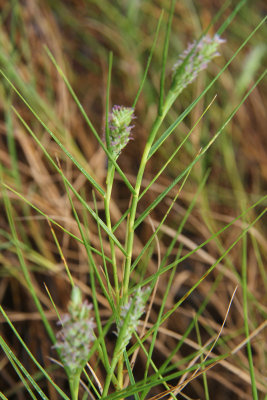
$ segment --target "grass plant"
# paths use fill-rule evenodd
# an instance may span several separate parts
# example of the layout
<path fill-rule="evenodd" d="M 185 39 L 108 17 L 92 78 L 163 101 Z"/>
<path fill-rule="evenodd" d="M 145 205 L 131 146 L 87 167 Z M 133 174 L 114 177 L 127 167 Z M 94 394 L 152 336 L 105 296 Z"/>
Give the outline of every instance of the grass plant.
<path fill-rule="evenodd" d="M 267 289 L 265 228 L 262 222 L 265 215 L 267 202 L 262 175 L 266 177 L 265 151 L 261 146 L 265 99 L 260 90 L 266 86 L 266 70 L 262 67 L 267 51 L 262 39 L 266 30 L 266 17 L 260 18 L 244 0 L 233 5 L 228 1 L 211 11 L 195 2 L 162 1 L 157 4 L 151 1 L 130 2 L 86 1 L 80 4 L 46 1 L 23 3 L 14 0 L 2 6 L 0 37 L 1 108 L 3 120 L 1 131 L 0 170 L 1 188 L 1 262 L 0 305 L 2 330 L 0 340 L 2 350 L 0 397 L 4 399 L 148 399 L 267 399 L 266 367 Z M 255 139 L 256 151 L 248 134 L 252 119 L 259 132 Z M 252 157 L 257 167 L 249 167 Z M 244 32 L 239 29 L 246 20 Z M 238 69 L 241 59 L 245 67 Z M 237 150 L 242 146 L 243 158 Z"/>

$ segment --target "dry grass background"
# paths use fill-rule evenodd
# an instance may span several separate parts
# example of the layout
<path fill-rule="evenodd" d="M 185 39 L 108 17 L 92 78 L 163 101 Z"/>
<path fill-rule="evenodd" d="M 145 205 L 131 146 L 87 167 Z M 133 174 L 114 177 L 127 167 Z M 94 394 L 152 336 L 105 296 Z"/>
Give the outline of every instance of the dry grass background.
<path fill-rule="evenodd" d="M 127 2 L 90 1 L 70 0 L 65 2 L 45 0 L 5 1 L 1 0 L 0 66 L 80 163 L 100 185 L 105 185 L 106 157 L 93 138 L 65 86 L 44 50 L 44 44 L 49 48 L 68 77 L 77 95 L 98 131 L 103 132 L 108 49 L 114 52 L 111 103 L 130 106 L 137 91 L 161 9 L 169 6 L 166 0 L 140 2 L 141 14 L 126 16 Z M 243 206 L 250 205 L 266 192 L 267 164 L 266 107 L 267 109 L 266 80 L 256 88 L 198 167 L 194 169 L 161 233 L 159 243 L 147 257 L 149 274 L 157 270 L 157 266 L 185 213 L 207 168 L 211 168 L 207 184 L 196 204 L 179 239 L 185 254 L 207 239 L 240 213 Z M 52 169 L 42 152 L 17 119 L 10 107 L 14 106 L 28 123 L 53 158 L 58 159 L 67 177 L 93 207 L 90 185 L 66 157 L 2 78 L 0 85 L 0 161 L 3 167 L 3 180 L 26 199 L 75 235 L 79 234 L 60 176 Z M 214 271 L 183 304 L 162 328 L 157 342 L 154 361 L 158 366 L 172 350 L 216 282 L 216 290 L 210 294 L 209 302 L 199 321 L 202 344 L 219 332 L 234 288 L 239 286 L 230 310 L 221 340 L 216 347 L 217 354 L 234 349 L 244 339 L 242 297 L 240 286 L 241 260 L 241 245 L 238 244 Z M 139 213 L 164 189 L 184 166 L 188 164 L 200 146 L 206 143 L 232 109 L 246 89 L 240 80 L 245 64 L 255 48 L 264 42 L 265 26 L 251 41 L 224 74 L 216 86 L 182 123 L 158 155 L 149 163 L 145 178 L 149 182 L 171 150 L 189 130 L 216 93 L 217 98 L 183 150 L 171 164 L 165 174 L 152 188 L 140 206 Z M 14 192 L 8 191 L 14 210 L 21 248 L 32 275 L 39 298 L 46 308 L 47 318 L 57 321 L 44 287 L 45 282 L 60 312 L 65 312 L 70 292 L 65 269 L 46 219 L 33 209 Z M 32 301 L 27 292 L 5 213 L 0 212 L 1 256 L 0 302 L 33 353 L 48 368 L 54 368 L 53 377 L 63 388 L 66 384 L 63 370 L 55 367 L 50 358 L 55 356 Z M 267 310 L 266 249 L 266 220 L 260 220 L 250 232 L 247 248 L 250 328 L 251 332 L 266 321 Z M 118 161 L 133 183 L 140 155 L 156 111 L 161 49 L 163 40 L 162 33 L 153 59 L 148 81 L 136 109 L 137 117 L 134 138 Z M 242 223 L 238 220 L 232 227 L 184 262 L 179 265 L 167 304 L 169 309 L 241 233 Z M 170 46 L 169 70 L 178 53 L 207 26 L 219 8 L 218 1 L 206 0 L 202 2 L 177 1 Z M 211 399 L 251 399 L 250 380 L 245 347 L 207 373 Z M 261 19 L 267 9 L 263 0 L 246 4 L 223 36 L 228 42 L 222 49 L 222 57 L 209 68 L 214 76 Z M 89 298 L 91 294 L 88 278 L 87 256 L 83 247 L 61 230 L 53 227 L 75 280 Z M 252 341 L 258 389 L 262 400 L 267 398 L 266 370 L 267 366 L 266 326 Z M 4 355 L 0 355 L 0 388 L 9 399 L 26 399 L 27 395 Z M 138 229 L 135 241 L 134 257 L 138 255 L 151 232 L 166 211 L 176 191 L 175 189 Z M 112 218 L 115 223 L 128 207 L 129 193 L 118 176 L 113 190 Z M 170 123 L 204 89 L 206 77 L 202 76 L 177 103 L 168 118 Z M 35 369 L 0 316 L 2 335 L 26 368 L 34 375 Z M 200 347 L 194 328 L 173 361 L 178 360 Z M 183 392 L 191 398 L 204 398 L 202 377 L 193 380 Z M 168 279 L 167 275 L 161 279 L 150 320 L 155 320 Z M 98 294 L 103 319 L 107 318 L 110 312 L 104 296 Z M 88 216 L 88 223 L 92 231 L 92 244 L 99 248 L 97 228 Z M 145 358 L 140 354 L 135 372 L 141 379 Z M 251 78 L 253 82 L 266 58 L 266 51 Z M 50 399 L 58 398 L 53 388 L 48 384 L 46 390 Z M 96 201 L 100 215 L 104 209 L 100 196 Z M 74 197 L 75 208 L 82 213 L 81 207 Z M 99 366 L 96 373 L 103 380 L 103 372 Z M 137 280 L 142 273 L 143 263 L 135 276 Z M 257 209 L 250 213 L 249 219 L 256 215 Z M 234 8 L 231 4 L 224 15 Z M 125 227 L 120 227 L 122 238 Z M 154 395 L 164 388 L 158 387 Z M 112 344 L 112 333 L 108 338 Z"/>

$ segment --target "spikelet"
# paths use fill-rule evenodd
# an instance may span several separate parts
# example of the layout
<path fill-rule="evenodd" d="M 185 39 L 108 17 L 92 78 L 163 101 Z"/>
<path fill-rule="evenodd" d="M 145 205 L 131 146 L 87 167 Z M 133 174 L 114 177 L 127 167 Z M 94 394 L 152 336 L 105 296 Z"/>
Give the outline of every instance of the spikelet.
<path fill-rule="evenodd" d="M 62 326 L 61 330 L 57 333 L 57 341 L 54 347 L 59 351 L 60 358 L 68 374 L 75 375 L 79 374 L 85 366 L 88 361 L 89 354 L 92 342 L 94 341 L 94 330 L 95 325 L 92 317 L 90 317 L 92 306 L 86 301 L 82 302 L 82 295 L 80 289 L 75 286 L 72 290 L 70 306 L 68 308 L 69 313 L 64 315 L 58 323 Z"/>

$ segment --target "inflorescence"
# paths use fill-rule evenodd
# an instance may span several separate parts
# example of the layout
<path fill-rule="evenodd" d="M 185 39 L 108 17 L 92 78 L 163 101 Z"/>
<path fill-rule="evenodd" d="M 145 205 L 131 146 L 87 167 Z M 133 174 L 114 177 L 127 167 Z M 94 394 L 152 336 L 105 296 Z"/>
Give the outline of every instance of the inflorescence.
<path fill-rule="evenodd" d="M 208 35 L 203 36 L 198 42 L 195 41 L 189 45 L 185 51 L 180 55 L 178 60 L 173 67 L 173 75 L 171 87 L 170 91 L 177 93 L 177 95 L 188 85 L 194 81 L 199 73 L 201 71 L 207 68 L 208 63 L 215 57 L 219 56 L 218 48 L 220 44 L 226 42 L 216 33 L 212 38 Z"/>
<path fill-rule="evenodd" d="M 111 152 L 115 159 L 119 156 L 122 150 L 127 144 L 131 138 L 131 131 L 134 126 L 130 124 L 135 117 L 134 114 L 134 109 L 129 107 L 115 105 L 112 109 L 112 111 L 109 115 L 109 128 L 110 148 Z"/>
<path fill-rule="evenodd" d="M 150 289 L 148 288 L 143 290 L 139 287 L 134 294 L 130 298 L 127 304 L 121 307 L 120 317 L 119 321 L 117 325 L 118 335 L 119 337 L 121 334 L 121 341 L 120 346 L 122 352 L 131 340 L 132 335 L 139 325 L 140 319 L 143 313 L 144 313 L 147 295 Z"/>
<path fill-rule="evenodd" d="M 69 313 L 64 315 L 58 324 L 62 325 L 62 329 L 57 333 L 57 341 L 54 347 L 59 351 L 60 358 L 68 373 L 74 375 L 80 373 L 88 361 L 91 344 L 95 340 L 93 331 L 95 326 L 93 318 L 90 315 L 92 307 L 87 301 L 82 302 L 82 295 L 80 290 L 78 287 L 74 287 L 72 291 L 70 304 L 68 309 Z"/>

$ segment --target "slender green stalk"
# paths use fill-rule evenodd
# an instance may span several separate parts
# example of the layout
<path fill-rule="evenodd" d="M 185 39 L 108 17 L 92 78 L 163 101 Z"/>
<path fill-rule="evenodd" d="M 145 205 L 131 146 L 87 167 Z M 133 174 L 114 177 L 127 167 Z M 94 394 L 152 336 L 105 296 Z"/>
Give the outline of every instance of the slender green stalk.
<path fill-rule="evenodd" d="M 176 0 L 172 0 L 171 2 L 171 6 L 169 14 L 168 22 L 166 30 L 165 41 L 163 49 L 162 60 L 161 74 L 160 81 L 160 91 L 159 96 L 158 111 L 158 115 L 162 115 L 163 111 L 164 95 L 165 75 L 167 58 L 168 54 L 169 43 L 171 30 L 172 19 L 173 17 Z"/>
<path fill-rule="evenodd" d="M 107 395 L 112 378 L 114 374 L 115 369 L 117 365 L 119 369 L 117 390 L 122 389 L 123 385 L 123 376 L 122 372 L 123 360 L 123 354 L 125 350 L 131 339 L 131 338 L 137 327 L 141 316 L 142 316 L 147 299 L 149 290 L 148 287 L 146 290 L 142 290 L 140 285 L 136 287 L 133 295 L 129 301 L 127 305 L 125 304 L 121 307 L 119 315 L 116 319 L 117 331 L 117 339 L 115 347 L 113 354 L 110 368 L 108 371 L 103 391 L 103 398 Z"/>
<path fill-rule="evenodd" d="M 105 136 L 107 149 L 110 153 L 110 143 L 109 124 L 109 111 L 110 95 L 111 77 L 112 71 L 112 67 L 113 57 L 112 52 L 109 53 L 108 68 L 108 78 L 107 82 L 106 99 L 106 112 L 105 131 Z"/>
<path fill-rule="evenodd" d="M 112 226 L 110 214 L 110 207 L 111 195 L 113 184 L 115 169 L 113 165 L 110 165 L 108 169 L 107 176 L 107 186 L 104 201 L 106 220 L 106 224 L 109 230 L 112 232 Z M 112 266 L 114 283 L 116 299 L 117 300 L 117 304 L 119 304 L 119 286 L 118 277 L 117 266 L 115 250 L 114 242 L 111 236 L 109 236 L 110 250 L 111 252 Z"/>
<path fill-rule="evenodd" d="M 127 369 L 129 376 L 129 380 L 130 378 L 131 385 L 135 385 L 135 380 L 133 374 L 132 367 L 131 367 L 129 359 L 126 351 L 124 351 L 124 356 Z M 140 400 L 140 397 L 138 393 L 135 393 L 134 396 L 135 400 Z"/>
<path fill-rule="evenodd" d="M 53 228 L 52 227 L 49 220 L 48 221 L 52 235 L 56 244 L 58 251 L 65 267 L 66 272 L 69 279 L 70 283 L 73 289 L 74 285 L 75 287 L 74 282 L 71 273 L 65 258 L 59 243 L 56 235 Z"/>
<path fill-rule="evenodd" d="M 160 265 L 159 270 L 164 266 L 177 240 L 178 235 L 180 234 L 190 214 L 198 196 L 200 191 L 202 190 L 205 183 L 207 179 L 208 173 L 206 175 L 200 184 L 198 190 L 183 219 L 180 224 L 176 234 L 172 241 L 163 258 Z M 169 292 L 172 279 L 176 270 L 176 266 L 172 271 L 165 293 L 165 295 L 162 301 L 161 308 L 158 317 L 155 327 L 148 356 L 147 357 L 147 368 L 152 361 L 151 357 L 153 349 L 155 345 L 156 336 L 160 325 L 160 320 L 164 309 L 165 303 L 167 299 L 167 296 Z M 177 261 L 179 259 L 182 250 L 182 246 L 179 247 L 176 257 Z M 178 344 L 179 348 L 182 345 L 183 341 L 182 339 Z M 172 354 L 177 354 L 177 348 L 175 348 Z M 161 369 L 163 372 L 165 368 L 162 365 Z M 158 369 L 157 371 L 160 377 L 160 372 Z M 156 328 L 156 325 L 158 325 L 158 328 Z M 170 360 L 172 357 L 170 355 Z M 148 393 L 145 391 L 146 395 Z M 145 395 L 142 396 L 145 398 Z M 167 362 L 165 365 L 167 366 Z"/>
<path fill-rule="evenodd" d="M 126 247 L 125 248 L 126 254 L 123 275 L 122 297 L 123 301 L 127 301 L 128 295 L 128 291 L 130 275 L 132 256 L 134 236 L 134 228 L 136 213 L 139 197 L 140 190 L 143 176 L 147 161 L 150 150 L 156 135 L 165 116 L 166 115 L 162 115 L 157 117 L 154 124 L 146 144 L 141 161 L 139 169 L 136 180 L 135 192 L 132 196 L 132 200 L 130 208 L 130 212 L 127 227 Z"/>
<path fill-rule="evenodd" d="M 250 341 L 249 336 L 248 309 L 247 292 L 247 235 L 244 235 L 242 242 L 243 246 L 242 257 L 242 279 L 243 301 L 243 308 L 244 324 L 245 332 L 247 339 L 247 349 L 249 368 L 250 374 L 253 400 L 258 400 L 258 395 L 256 382 L 253 361 L 252 350 Z"/>
<path fill-rule="evenodd" d="M 162 219 L 153 233 L 150 237 L 146 244 L 143 247 L 141 251 L 138 256 L 132 264 L 131 267 L 131 272 L 132 272 L 143 256 L 145 252 L 159 232 L 162 226 L 167 218 L 173 207 L 182 189 L 188 178 L 191 171 L 192 170 L 189 170 L 178 190 L 168 209 L 164 215 Z"/>
<path fill-rule="evenodd" d="M 118 385 L 117 389 L 119 390 L 123 389 L 123 375 L 124 361 L 124 357 L 122 353 L 118 361 L 117 372 Z"/>
<path fill-rule="evenodd" d="M 126 254 L 123 275 L 122 296 L 123 300 L 127 301 L 131 266 L 134 237 L 134 227 L 137 207 L 139 199 L 139 195 L 143 176 L 149 155 L 152 146 L 158 131 L 167 113 L 166 107 L 163 105 L 164 101 L 164 92 L 165 70 L 171 27 L 172 18 L 174 11 L 175 1 L 172 0 L 171 5 L 166 33 L 162 59 L 162 67 L 160 85 L 160 91 L 158 113 L 146 143 L 139 168 L 136 180 L 135 190 L 133 194 L 130 208 L 130 212 L 127 225 L 126 250 Z"/>
<path fill-rule="evenodd" d="M 160 325 L 161 318 L 163 314 L 168 295 L 171 288 L 171 285 L 173 281 L 176 272 L 176 268 L 174 268 L 171 272 L 167 285 L 158 315 L 157 320 L 154 326 L 155 326 L 155 330 L 154 330 L 149 351 L 147 355 L 146 365 L 144 373 L 144 382 L 146 382 L 148 374 L 148 370 L 152 360 L 152 356 L 155 345 L 156 340 L 158 333 L 158 332 Z M 144 391 L 141 397 L 141 400 L 144 400 L 147 394 L 147 391 Z"/>
<path fill-rule="evenodd" d="M 203 371 L 202 377 L 203 377 L 203 382 L 205 397 L 206 400 L 208 400 L 210 399 L 208 387 L 207 375 L 205 371 Z M 199 327 L 197 316 L 194 317 L 194 321 L 197 337 L 199 346 L 202 348 L 202 343 L 201 336 L 200 332 Z M 202 364 L 204 360 L 204 358 L 203 354 L 200 355 L 201 363 Z M 201 369 L 204 370 L 203 365 L 201 365 Z"/>
<path fill-rule="evenodd" d="M 160 28 L 164 12 L 162 9 L 158 22 L 154 39 L 149 55 L 146 66 L 140 86 L 138 90 L 134 101 L 132 107 L 134 110 L 140 95 L 143 89 L 147 76 L 149 68 L 157 41 Z"/>
<path fill-rule="evenodd" d="M 103 390 L 102 397 L 103 399 L 107 396 L 109 388 L 111 383 L 112 377 L 114 374 L 115 369 L 118 361 L 118 356 L 117 358 L 114 352 L 112 360 L 110 367 L 107 372 L 107 375 L 105 379 L 105 382 Z"/>
<path fill-rule="evenodd" d="M 71 395 L 71 399 L 74 400 L 78 400 L 79 388 L 80 376 L 71 376 L 70 374 L 69 379 L 69 383 Z"/>
<path fill-rule="evenodd" d="M 123 280 L 122 297 L 126 296 L 127 299 L 128 292 L 128 288 L 130 275 L 132 252 L 134 236 L 134 231 L 136 226 L 136 222 L 135 220 L 137 207 L 139 199 L 139 195 L 143 176 L 146 164 L 153 144 L 158 131 L 166 115 L 173 103 L 177 99 L 177 94 L 170 91 L 162 108 L 162 114 L 158 115 L 154 123 L 146 144 L 141 161 L 139 169 L 137 176 L 135 188 L 135 193 L 132 197 L 132 202 L 130 207 L 130 211 L 127 228 L 126 248 L 125 246 L 126 253 Z M 220 130 L 202 152 L 206 151 L 211 144 L 215 139 L 215 137 L 222 131 Z M 196 163 L 200 155 L 192 162 L 192 166 Z M 174 188 L 174 183 L 170 186 Z M 183 172 L 188 171 L 190 170 L 188 169 Z M 158 197 L 161 198 L 161 195 Z"/>
<path fill-rule="evenodd" d="M 97 224 L 98 230 L 98 235 L 101 249 L 101 253 L 103 264 L 106 282 L 107 283 L 109 295 L 109 299 L 108 300 L 110 305 L 113 312 L 114 313 L 116 309 L 112 301 L 113 295 L 114 295 L 114 291 L 110 281 L 109 273 L 108 272 L 106 260 L 104 252 L 103 243 L 103 241 L 99 224 Z M 96 202 L 95 194 L 93 191 L 93 196 L 94 204 L 97 215 L 98 215 L 97 203 Z M 113 261 L 109 260 L 110 263 L 113 263 L 111 262 Z M 84 216 L 84 220 L 86 221 L 86 219 Z"/>
<path fill-rule="evenodd" d="M 111 196 L 114 179 L 115 167 L 109 158 L 108 161 L 108 166 L 106 182 L 106 192 L 104 198 L 104 203 L 106 220 L 106 224 L 109 230 L 112 232 L 112 226 L 110 212 L 110 206 Z M 111 77 L 112 65 L 113 57 L 111 51 L 109 54 L 109 64 L 108 77 L 106 99 L 106 125 L 105 129 L 106 133 L 105 138 L 106 136 L 106 143 L 108 151 L 111 152 L 110 130 L 109 127 L 109 102 L 111 81 Z M 117 267 L 115 250 L 114 241 L 110 235 L 109 238 L 110 248 L 111 254 L 113 275 L 117 304 L 119 304 L 119 287 Z"/>
<path fill-rule="evenodd" d="M 174 152 L 170 155 L 168 159 L 159 171 L 153 178 L 140 195 L 139 198 L 141 199 L 148 190 L 164 171 L 177 154 L 182 148 L 193 132 L 208 110 L 213 103 L 216 97 L 215 95 L 214 97 L 203 112 L 196 122 L 185 137 L 177 147 Z"/>

